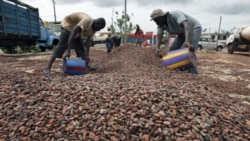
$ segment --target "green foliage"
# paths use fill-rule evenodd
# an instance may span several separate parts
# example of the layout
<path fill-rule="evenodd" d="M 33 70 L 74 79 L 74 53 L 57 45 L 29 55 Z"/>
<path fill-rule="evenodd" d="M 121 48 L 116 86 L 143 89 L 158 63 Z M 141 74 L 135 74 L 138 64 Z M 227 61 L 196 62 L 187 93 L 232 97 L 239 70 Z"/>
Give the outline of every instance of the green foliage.
<path fill-rule="evenodd" d="M 17 54 L 22 54 L 23 52 L 22 48 L 19 46 L 18 46 L 14 48 L 16 49 L 15 50 Z"/>
<path fill-rule="evenodd" d="M 112 23 L 108 28 L 108 30 L 109 28 L 112 34 L 114 33 L 118 33 L 122 38 L 122 42 L 128 42 L 126 41 L 127 37 L 127 34 L 131 33 L 135 28 L 135 27 L 131 21 L 131 19 L 133 15 L 133 13 L 129 15 L 130 14 L 125 14 L 124 10 L 120 15 L 118 11 L 115 11 L 115 17 L 114 22 L 112 22 Z M 113 15 L 112 17 L 112 21 L 113 21 Z"/>
<path fill-rule="evenodd" d="M 41 52 L 41 48 L 40 50 L 39 46 L 25 46 L 19 47 L 21 46 L 17 46 L 12 48 L 14 49 L 13 51 L 15 52 L 10 52 L 11 48 L 12 47 L 6 47 L 2 48 L 2 51 L 6 54 L 13 53 L 17 54 L 30 53 L 36 53 Z"/>
<path fill-rule="evenodd" d="M 39 46 L 34 46 L 33 48 L 32 46 L 30 52 L 33 53 L 41 52 L 41 48 L 40 50 Z"/>
<path fill-rule="evenodd" d="M 121 34 L 119 35 L 125 35 L 125 33 L 131 33 L 135 28 L 135 27 L 131 21 L 131 19 L 133 15 L 133 13 L 129 15 L 127 13 L 126 16 L 124 11 L 122 11 L 122 15 L 121 13 L 120 15 L 118 11 L 115 11 L 115 18 L 113 23 L 108 27 L 111 31 L 113 33 L 117 33 L 117 32 Z M 125 27 L 126 25 L 127 27 L 127 31 L 125 31 Z M 125 19 L 126 21 L 127 24 L 125 25 Z"/>
<path fill-rule="evenodd" d="M 8 49 L 4 48 L 1 48 L 4 54 L 8 54 L 9 53 Z"/>

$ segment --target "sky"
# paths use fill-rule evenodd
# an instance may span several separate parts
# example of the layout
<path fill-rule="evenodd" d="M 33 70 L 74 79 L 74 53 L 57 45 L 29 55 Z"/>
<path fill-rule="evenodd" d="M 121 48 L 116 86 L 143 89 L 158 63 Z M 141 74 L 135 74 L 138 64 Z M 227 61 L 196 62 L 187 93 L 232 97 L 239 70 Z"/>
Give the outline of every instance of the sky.
<path fill-rule="evenodd" d="M 101 17 L 105 18 L 106 22 L 106 28 L 100 31 L 107 31 L 107 26 L 112 25 L 112 16 L 115 20 L 115 16 L 114 12 L 122 13 L 125 9 L 125 1 L 126 1 L 126 9 L 128 15 L 131 15 L 131 20 L 134 25 L 137 24 L 146 32 L 152 32 L 156 33 L 156 24 L 152 21 L 150 21 L 150 15 L 153 10 L 159 8 L 165 11 L 180 10 L 193 17 L 197 19 L 201 24 L 203 29 L 207 29 L 205 33 L 211 33 L 218 32 L 220 26 L 220 32 L 226 31 L 230 31 L 234 27 L 250 25 L 250 0 L 22 0 L 18 0 L 34 7 L 39 8 L 39 13 L 41 18 L 45 21 L 55 21 L 54 10 L 53 5 L 53 1 L 55 1 L 56 21 L 61 21 L 63 17 L 73 12 L 84 12 L 95 18 Z"/>

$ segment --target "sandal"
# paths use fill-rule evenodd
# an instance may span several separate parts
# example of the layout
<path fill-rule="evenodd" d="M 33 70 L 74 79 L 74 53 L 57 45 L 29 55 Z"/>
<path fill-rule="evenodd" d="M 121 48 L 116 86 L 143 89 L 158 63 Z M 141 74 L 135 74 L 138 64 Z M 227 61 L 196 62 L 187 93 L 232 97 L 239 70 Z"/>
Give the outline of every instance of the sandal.
<path fill-rule="evenodd" d="M 43 71 L 43 75 L 47 77 L 51 76 L 50 75 L 50 72 L 48 71 Z"/>
<path fill-rule="evenodd" d="M 89 71 L 93 71 L 97 69 L 97 67 L 92 67 L 88 66 L 87 69 Z"/>

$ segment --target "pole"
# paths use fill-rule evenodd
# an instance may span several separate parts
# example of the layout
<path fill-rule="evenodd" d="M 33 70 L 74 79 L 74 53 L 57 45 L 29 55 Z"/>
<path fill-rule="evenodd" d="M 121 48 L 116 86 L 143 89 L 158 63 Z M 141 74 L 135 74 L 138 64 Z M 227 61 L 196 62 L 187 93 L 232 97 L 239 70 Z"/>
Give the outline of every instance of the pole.
<path fill-rule="evenodd" d="M 220 29 L 221 25 L 222 16 L 220 16 L 219 26 L 217 36 L 216 48 L 218 44 Z"/>
<path fill-rule="evenodd" d="M 56 15 L 55 4 L 55 0 L 52 0 L 54 12 L 54 21 L 56 24 Z"/>
<path fill-rule="evenodd" d="M 114 31 L 114 23 L 113 25 L 114 21 L 113 23 L 114 11 L 114 7 L 112 10 L 112 23 L 111 32 L 113 35 Z"/>
<path fill-rule="evenodd" d="M 124 28 L 125 34 L 125 41 L 124 42 L 126 45 L 127 41 L 127 0 L 125 0 L 125 8 L 124 6 L 125 10 L 124 9 L 125 13 L 125 20 L 124 18 L 125 26 L 125 30 Z"/>

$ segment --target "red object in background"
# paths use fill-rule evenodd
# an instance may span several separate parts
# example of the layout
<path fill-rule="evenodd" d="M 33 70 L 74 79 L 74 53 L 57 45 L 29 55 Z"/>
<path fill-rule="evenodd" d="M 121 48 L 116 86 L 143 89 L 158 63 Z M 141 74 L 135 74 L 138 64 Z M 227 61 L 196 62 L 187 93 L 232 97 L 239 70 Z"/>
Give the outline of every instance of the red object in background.
<path fill-rule="evenodd" d="M 154 35 L 153 32 L 146 32 L 146 34 L 144 34 L 142 40 L 143 38 L 143 41 L 147 40 L 148 44 L 155 44 L 156 43 L 156 39 L 157 35 Z M 130 34 L 127 35 L 128 39 L 128 42 L 136 42 L 136 38 L 135 34 L 130 33 Z M 142 44 L 143 46 L 143 43 Z"/>
<path fill-rule="evenodd" d="M 143 45 L 145 48 L 148 44 L 147 40 L 145 40 L 142 45 Z"/>

